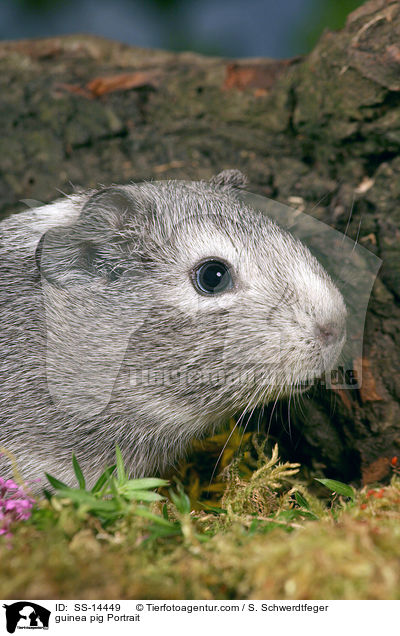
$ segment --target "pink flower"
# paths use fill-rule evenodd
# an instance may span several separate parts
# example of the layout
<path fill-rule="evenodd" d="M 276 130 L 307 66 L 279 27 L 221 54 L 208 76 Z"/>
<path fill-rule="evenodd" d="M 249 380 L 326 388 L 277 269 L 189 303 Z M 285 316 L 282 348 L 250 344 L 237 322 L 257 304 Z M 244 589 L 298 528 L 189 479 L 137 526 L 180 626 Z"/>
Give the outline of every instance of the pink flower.
<path fill-rule="evenodd" d="M 4 535 L 9 538 L 12 537 L 11 527 L 14 523 L 27 520 L 31 515 L 32 508 L 35 501 L 26 491 L 27 486 L 20 486 L 11 479 L 6 480 L 0 477 L 0 535 Z"/>
<path fill-rule="evenodd" d="M 9 490 L 14 489 L 18 489 L 19 487 L 14 481 L 10 479 L 6 480 L 0 477 L 0 488 L 8 489 Z"/>

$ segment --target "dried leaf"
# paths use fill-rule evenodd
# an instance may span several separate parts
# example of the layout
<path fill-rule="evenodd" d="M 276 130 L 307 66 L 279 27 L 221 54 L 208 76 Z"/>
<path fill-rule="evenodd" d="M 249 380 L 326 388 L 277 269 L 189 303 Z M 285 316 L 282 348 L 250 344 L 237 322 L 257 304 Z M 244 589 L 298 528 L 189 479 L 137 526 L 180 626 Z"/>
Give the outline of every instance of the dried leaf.
<path fill-rule="evenodd" d="M 272 87 L 279 76 L 290 66 L 300 58 L 293 58 L 286 60 L 256 60 L 249 62 L 236 62 L 228 64 L 226 68 L 226 76 L 223 88 L 227 90 L 230 89 L 244 90 L 247 88 L 257 89 L 256 93 L 258 97 L 264 94 Z"/>
<path fill-rule="evenodd" d="M 118 74 L 119 75 L 103 76 L 95 78 L 87 84 L 87 88 L 95 98 L 111 92 L 120 91 L 125 91 L 146 86 L 157 88 L 159 81 L 159 74 L 153 71 L 142 72 L 141 70 L 137 72 Z"/>

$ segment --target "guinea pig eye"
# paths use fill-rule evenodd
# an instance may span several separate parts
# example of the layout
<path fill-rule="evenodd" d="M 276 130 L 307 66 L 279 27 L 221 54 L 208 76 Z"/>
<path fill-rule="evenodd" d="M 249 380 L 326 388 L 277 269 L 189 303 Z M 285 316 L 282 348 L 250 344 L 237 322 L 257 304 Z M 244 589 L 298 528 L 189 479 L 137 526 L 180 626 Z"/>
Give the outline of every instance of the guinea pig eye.
<path fill-rule="evenodd" d="M 204 294 L 211 295 L 220 293 L 228 290 L 233 287 L 233 282 L 230 270 L 227 264 L 217 260 L 210 260 L 199 264 L 194 271 L 193 282 L 196 290 Z"/>

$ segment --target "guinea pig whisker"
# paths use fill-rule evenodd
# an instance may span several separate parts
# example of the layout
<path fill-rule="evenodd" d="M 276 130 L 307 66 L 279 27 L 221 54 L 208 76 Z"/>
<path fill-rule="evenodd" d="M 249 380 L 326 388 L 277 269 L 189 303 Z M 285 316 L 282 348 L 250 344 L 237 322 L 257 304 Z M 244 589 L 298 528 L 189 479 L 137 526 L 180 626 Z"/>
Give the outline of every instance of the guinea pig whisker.
<path fill-rule="evenodd" d="M 250 396 L 248 400 L 247 405 L 236 422 L 235 421 L 235 425 L 227 438 L 214 466 L 210 479 L 208 487 L 210 487 L 216 472 L 217 467 L 228 444 L 232 436 L 236 429 L 240 426 L 244 419 L 247 413 L 248 417 L 246 421 L 239 445 L 240 449 L 243 439 L 244 435 L 246 431 L 250 420 L 258 404 L 263 392 L 266 391 L 264 387 L 259 388 L 261 389 L 256 389 Z M 248 412 L 252 404 L 254 405 L 252 409 L 248 415 Z"/>
<path fill-rule="evenodd" d="M 350 209 L 349 217 L 347 222 L 344 234 L 342 240 L 342 245 L 344 243 L 351 220 L 354 206 L 355 198 L 354 194 L 353 193 L 352 203 Z"/>
<path fill-rule="evenodd" d="M 309 213 L 310 213 L 324 200 L 331 194 L 343 183 L 344 179 L 342 178 L 337 181 L 334 187 L 329 190 L 323 195 L 317 201 L 311 209 Z"/>
<path fill-rule="evenodd" d="M 272 408 L 269 420 L 269 422 L 266 435 L 267 435 L 267 439 L 268 438 L 270 431 L 272 423 L 272 418 L 277 404 L 280 396 L 282 392 L 283 388 L 282 386 L 276 398 Z"/>
<path fill-rule="evenodd" d="M 291 421 L 290 413 L 291 405 L 291 400 L 293 392 L 293 388 L 291 387 L 289 396 L 287 412 L 288 412 L 288 432 L 290 441 L 292 442 L 292 438 Z"/>
<path fill-rule="evenodd" d="M 255 403 L 247 418 L 247 420 L 243 428 L 242 438 L 240 439 L 239 449 L 241 445 L 243 440 L 243 437 L 249 424 L 251 419 L 253 416 L 255 409 L 256 411 L 257 405 Z"/>
<path fill-rule="evenodd" d="M 354 251 L 358 243 L 359 236 L 361 227 L 362 219 L 362 215 L 359 222 L 356 238 L 352 249 L 352 253 Z"/>
<path fill-rule="evenodd" d="M 263 403 L 261 407 L 259 410 L 257 421 L 257 432 L 259 435 L 260 431 L 260 424 L 264 415 L 265 410 L 265 406 Z"/>
<path fill-rule="evenodd" d="M 223 447 L 219 454 L 219 455 L 216 461 L 209 481 L 208 487 L 209 489 L 211 485 L 214 478 L 217 467 L 228 444 L 233 434 L 238 426 L 238 422 L 235 422 L 235 425 L 229 435 L 225 442 Z"/>
<path fill-rule="evenodd" d="M 295 401 L 295 408 L 298 408 L 301 414 L 305 420 L 306 416 L 303 409 L 304 399 L 304 394 L 300 392 L 296 391 L 294 395 Z"/>

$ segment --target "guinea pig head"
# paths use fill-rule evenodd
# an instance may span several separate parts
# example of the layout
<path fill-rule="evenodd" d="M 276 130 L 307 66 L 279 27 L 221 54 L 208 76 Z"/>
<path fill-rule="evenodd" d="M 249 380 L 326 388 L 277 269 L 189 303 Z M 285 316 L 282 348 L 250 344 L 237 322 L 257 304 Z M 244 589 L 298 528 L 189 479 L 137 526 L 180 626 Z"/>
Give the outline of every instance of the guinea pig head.
<path fill-rule="evenodd" d="M 50 290 L 48 300 L 57 348 L 63 339 L 67 342 L 60 357 L 66 356 L 76 370 L 75 378 L 82 386 L 82 374 L 89 378 L 79 393 L 87 398 L 89 384 L 92 397 L 102 390 L 104 400 L 97 400 L 99 409 L 115 393 L 117 401 L 147 417 L 154 413 L 165 422 L 174 418 L 208 420 L 252 404 L 264 403 L 302 389 L 308 383 L 334 367 L 345 341 L 346 308 L 341 294 L 327 273 L 307 248 L 267 217 L 241 203 L 234 192 L 245 182 L 236 170 L 216 176 L 210 183 L 170 181 L 117 186 L 95 194 L 86 202 L 78 219 L 70 226 L 48 231 L 38 250 L 39 267 Z M 74 345 L 65 328 L 66 305 L 71 322 L 77 322 L 70 335 L 80 330 L 81 345 L 72 363 Z M 65 365 L 55 383 L 65 391 Z M 65 403 L 75 404 L 77 392 L 72 386 Z"/>

